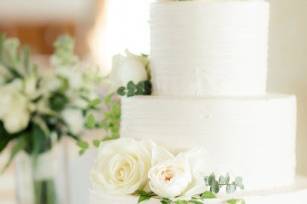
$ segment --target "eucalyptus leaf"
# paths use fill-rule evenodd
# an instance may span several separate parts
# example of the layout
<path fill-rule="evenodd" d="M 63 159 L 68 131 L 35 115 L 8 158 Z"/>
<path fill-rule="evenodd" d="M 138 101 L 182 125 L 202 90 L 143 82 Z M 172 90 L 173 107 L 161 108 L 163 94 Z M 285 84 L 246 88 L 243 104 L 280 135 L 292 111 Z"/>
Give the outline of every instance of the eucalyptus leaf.
<path fill-rule="evenodd" d="M 215 180 L 214 180 L 211 186 L 210 191 L 214 192 L 215 193 L 219 193 L 220 191 L 220 187 L 219 183 Z"/>
<path fill-rule="evenodd" d="M 233 193 L 236 191 L 236 185 L 232 184 L 230 184 L 226 186 L 226 189 L 227 193 L 230 193 L 228 194 Z"/>
<path fill-rule="evenodd" d="M 215 174 L 211 174 L 208 178 L 208 185 L 212 186 L 213 185 L 216 183 L 216 179 Z"/>
<path fill-rule="evenodd" d="M 236 185 L 242 185 L 243 184 L 243 180 L 242 177 L 236 177 L 235 181 Z"/>
<path fill-rule="evenodd" d="M 124 87 L 120 87 L 119 89 L 118 87 L 117 94 L 121 96 L 125 96 L 126 94 L 126 88 Z"/>

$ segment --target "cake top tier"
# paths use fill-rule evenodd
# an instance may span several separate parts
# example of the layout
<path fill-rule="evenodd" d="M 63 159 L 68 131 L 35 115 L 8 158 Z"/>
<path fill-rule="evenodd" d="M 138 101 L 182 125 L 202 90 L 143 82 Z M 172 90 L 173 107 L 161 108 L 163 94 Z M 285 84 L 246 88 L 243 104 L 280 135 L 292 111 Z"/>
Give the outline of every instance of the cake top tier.
<path fill-rule="evenodd" d="M 192 4 L 196 2 L 197 3 L 224 3 L 238 3 L 242 4 L 243 3 L 260 2 L 267 2 L 267 0 L 157 0 L 151 4 L 160 3 L 164 3 L 162 4 L 169 3 L 174 3 L 183 5 L 184 4 Z"/>
<path fill-rule="evenodd" d="M 269 4 L 264 1 L 215 1 L 195 0 L 193 1 L 160 1 L 152 4 L 151 9 L 151 50 L 152 78 L 155 95 L 190 95 L 194 96 L 213 95 L 257 95 L 264 94 L 266 89 L 267 67 L 268 35 L 269 13 Z"/>

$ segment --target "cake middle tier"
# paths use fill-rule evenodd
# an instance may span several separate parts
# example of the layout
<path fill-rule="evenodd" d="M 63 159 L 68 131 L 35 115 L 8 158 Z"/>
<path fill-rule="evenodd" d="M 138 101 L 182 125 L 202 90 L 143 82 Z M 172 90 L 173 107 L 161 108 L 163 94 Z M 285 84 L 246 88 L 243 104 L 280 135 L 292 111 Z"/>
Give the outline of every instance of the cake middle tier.
<path fill-rule="evenodd" d="M 180 95 L 193 96 L 216 95 L 256 95 L 265 94 L 267 74 L 267 65 L 269 10 L 269 2 L 260 1 L 218 1 L 214 2 L 202 1 L 177 1 L 153 3 L 151 7 L 151 54 L 152 80 L 154 89 L 154 95 L 171 95 L 175 96 Z"/>
<path fill-rule="evenodd" d="M 225 173 L 229 172 L 244 177 L 247 190 L 266 189 L 292 184 L 294 178 L 296 162 L 295 153 L 296 129 L 296 100 L 294 96 L 276 95 L 269 95 L 256 97 L 205 97 L 201 98 L 165 97 L 159 97 L 151 96 L 126 98 L 122 100 L 122 114 L 121 137 L 130 137 L 139 139 L 152 140 L 176 152 L 197 147 L 203 147 L 210 157 L 209 168 L 218 173 Z"/>

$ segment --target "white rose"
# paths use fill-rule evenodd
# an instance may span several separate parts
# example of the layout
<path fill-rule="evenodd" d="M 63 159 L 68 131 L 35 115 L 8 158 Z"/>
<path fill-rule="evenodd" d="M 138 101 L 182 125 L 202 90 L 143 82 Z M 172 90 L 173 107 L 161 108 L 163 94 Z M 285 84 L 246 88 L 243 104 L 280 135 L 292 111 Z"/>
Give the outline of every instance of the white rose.
<path fill-rule="evenodd" d="M 205 191 L 206 187 L 204 180 L 205 171 L 205 167 L 201 164 L 205 159 L 203 155 L 202 151 L 194 150 L 187 152 L 174 156 L 170 153 L 163 149 L 159 147 L 154 147 L 153 154 L 153 166 L 149 172 L 149 185 L 152 191 L 158 195 L 162 197 L 173 199 L 177 197 L 185 198 L 189 199 L 193 196 L 201 193 Z"/>
<path fill-rule="evenodd" d="M 13 97 L 11 104 L 10 111 L 3 119 L 5 128 L 11 134 L 19 132 L 23 130 L 28 126 L 30 118 L 30 113 L 28 110 L 28 102 L 26 98 L 20 95 L 18 95 Z"/>
<path fill-rule="evenodd" d="M 148 171 L 150 167 L 151 163 L 151 149 L 150 145 L 142 141 L 138 141 L 131 139 L 126 138 L 108 142 L 100 146 L 97 160 L 91 174 L 91 179 L 95 190 L 98 190 L 104 193 L 107 193 L 115 195 L 123 195 L 132 194 L 141 189 L 147 184 L 148 178 Z"/>
<path fill-rule="evenodd" d="M 0 119 L 3 121 L 5 129 L 10 133 L 13 134 L 18 132 L 21 131 L 27 127 L 30 119 L 29 102 L 27 98 L 23 95 L 22 95 L 20 91 L 22 83 L 20 81 L 16 80 L 10 84 L 1 88 L 0 91 L 1 98 L 0 103 Z"/>
<path fill-rule="evenodd" d="M 134 83 L 138 83 L 138 82 L 147 80 L 148 78 L 148 74 L 146 68 L 148 64 L 148 61 L 146 57 L 138 56 L 126 51 L 126 56 L 122 55 L 117 55 L 113 57 L 113 62 L 112 71 L 110 75 L 110 79 L 113 86 L 114 86 L 114 90 L 122 86 L 127 86 L 128 82 L 133 81 Z"/>
<path fill-rule="evenodd" d="M 75 134 L 80 134 L 84 129 L 85 119 L 81 111 L 82 110 L 69 108 L 63 111 L 62 114 L 64 120 L 68 126 L 71 132 Z"/>

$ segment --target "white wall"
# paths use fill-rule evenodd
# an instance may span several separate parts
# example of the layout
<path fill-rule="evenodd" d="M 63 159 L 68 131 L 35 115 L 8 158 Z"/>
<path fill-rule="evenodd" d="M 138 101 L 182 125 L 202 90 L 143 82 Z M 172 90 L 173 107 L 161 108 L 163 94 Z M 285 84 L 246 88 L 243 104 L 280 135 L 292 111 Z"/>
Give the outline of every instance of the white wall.
<path fill-rule="evenodd" d="M 307 0 L 271 0 L 271 23 L 270 44 L 269 77 L 269 82 L 268 87 L 269 91 L 274 92 L 292 93 L 297 95 L 298 99 L 298 139 L 297 143 L 298 163 L 298 172 L 307 175 Z"/>

